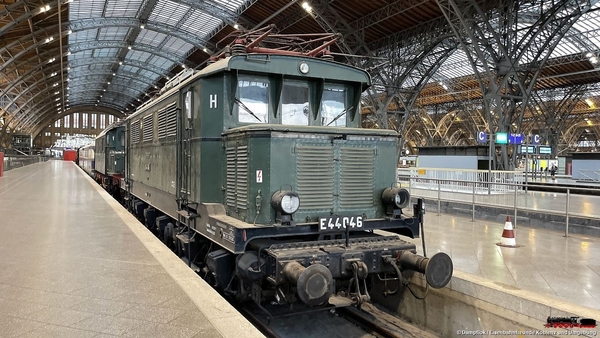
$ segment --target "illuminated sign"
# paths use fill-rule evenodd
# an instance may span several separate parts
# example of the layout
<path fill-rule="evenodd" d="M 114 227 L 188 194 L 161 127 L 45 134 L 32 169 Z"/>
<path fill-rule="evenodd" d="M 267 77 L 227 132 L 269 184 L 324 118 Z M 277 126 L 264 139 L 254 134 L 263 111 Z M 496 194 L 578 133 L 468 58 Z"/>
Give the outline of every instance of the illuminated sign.
<path fill-rule="evenodd" d="M 502 133 L 498 132 L 500 133 L 496 133 L 496 143 L 499 144 L 507 144 L 508 142 L 508 134 L 506 133 Z"/>
<path fill-rule="evenodd" d="M 508 139 L 508 143 L 511 144 L 522 144 L 523 142 L 523 134 L 511 133 L 510 134 Z"/>
<path fill-rule="evenodd" d="M 539 154 L 551 154 L 552 150 L 551 152 L 551 147 L 547 146 L 540 146 L 539 149 Z"/>
<path fill-rule="evenodd" d="M 526 154 L 524 153 L 534 154 L 535 152 L 535 147 L 533 146 L 521 146 L 521 153 Z"/>
<path fill-rule="evenodd" d="M 540 135 L 536 134 L 534 135 L 532 135 L 531 139 L 531 143 L 535 145 L 539 145 L 540 143 Z"/>

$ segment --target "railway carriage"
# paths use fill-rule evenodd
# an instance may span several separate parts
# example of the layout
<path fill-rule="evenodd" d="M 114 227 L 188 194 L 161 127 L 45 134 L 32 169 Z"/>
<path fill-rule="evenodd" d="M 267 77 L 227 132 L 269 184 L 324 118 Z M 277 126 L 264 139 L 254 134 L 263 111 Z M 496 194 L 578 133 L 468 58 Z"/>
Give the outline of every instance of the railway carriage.
<path fill-rule="evenodd" d="M 116 197 L 120 197 L 121 187 L 121 183 L 125 170 L 125 139 L 126 139 L 124 122 L 120 121 L 113 124 L 100 133 L 95 142 L 95 161 L 94 178 Z"/>
<path fill-rule="evenodd" d="M 404 268 L 426 273 L 427 282 L 434 287 L 444 287 L 452 276 L 452 262 L 443 252 L 427 259 L 416 254 L 415 246 L 397 236 L 419 237 L 422 214 L 421 204 L 414 207 L 414 216 L 404 215 L 411 199 L 408 192 L 396 186 L 395 170 L 398 147 L 398 133 L 388 130 L 361 129 L 359 111 L 362 91 L 370 85 L 370 77 L 365 71 L 321 58 L 263 53 L 226 56 L 186 79 L 173 79 L 177 83 L 159 97 L 143 106 L 125 121 L 125 171 L 120 183 L 126 194 L 126 202 L 138 216 L 197 271 L 214 285 L 239 299 L 251 299 L 256 302 L 294 303 L 298 300 L 309 305 L 340 305 L 359 304 L 369 298 L 365 280 L 374 274 L 397 273 Z M 120 135 L 121 125 L 110 129 L 105 135 Z M 98 150 L 103 147 L 97 144 L 97 157 L 108 158 Z M 387 230 L 386 236 L 373 230 Z"/>
<path fill-rule="evenodd" d="M 89 175 L 93 177 L 95 168 L 95 145 L 91 144 L 85 146 L 78 149 L 78 165 Z"/>

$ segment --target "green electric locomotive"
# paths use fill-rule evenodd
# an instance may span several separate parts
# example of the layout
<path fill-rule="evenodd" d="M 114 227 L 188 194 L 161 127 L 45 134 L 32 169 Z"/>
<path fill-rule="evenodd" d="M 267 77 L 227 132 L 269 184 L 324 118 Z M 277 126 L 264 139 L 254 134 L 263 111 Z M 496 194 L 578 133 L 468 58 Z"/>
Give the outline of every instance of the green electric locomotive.
<path fill-rule="evenodd" d="M 360 129 L 361 92 L 371 84 L 366 71 L 318 57 L 259 53 L 255 54 L 226 55 L 189 77 L 173 79 L 161 96 L 140 108 L 126 120 L 125 173 L 120 185 L 132 210 L 191 266 L 214 285 L 239 299 L 251 299 L 257 302 L 295 303 L 298 299 L 308 305 L 339 305 L 358 304 L 369 299 L 365 280 L 374 274 L 395 273 L 401 268 L 424 272 L 431 287 L 444 287 L 452 276 L 452 263 L 446 254 L 437 254 L 430 259 L 416 255 L 415 246 L 397 236 L 418 237 L 423 214 L 420 206 L 414 208 L 414 216 L 406 216 L 401 210 L 408 208 L 410 199 L 408 192 L 395 186 L 398 133 L 390 130 Z"/>

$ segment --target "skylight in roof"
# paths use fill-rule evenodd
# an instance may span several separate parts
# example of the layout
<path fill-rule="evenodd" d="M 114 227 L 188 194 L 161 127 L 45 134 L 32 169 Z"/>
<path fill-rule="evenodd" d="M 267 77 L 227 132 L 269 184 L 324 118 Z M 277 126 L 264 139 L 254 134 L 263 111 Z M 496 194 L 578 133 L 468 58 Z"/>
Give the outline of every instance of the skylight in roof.
<path fill-rule="evenodd" d="M 184 63 L 186 57 L 196 48 L 205 47 L 187 42 L 190 38 L 177 35 L 184 32 L 199 41 L 208 40 L 217 28 L 222 25 L 224 18 L 228 23 L 237 18 L 237 11 L 247 0 L 203 2 L 186 1 L 182 3 L 172 0 L 158 0 L 155 5 L 146 0 L 80 0 L 69 3 L 69 21 L 76 31 L 69 35 L 69 44 L 92 42 L 98 42 L 96 50 L 74 51 L 69 57 L 69 64 L 73 66 L 69 72 L 69 80 L 85 85 L 86 90 L 81 90 L 81 96 L 75 95 L 71 101 L 79 100 L 80 103 L 97 100 L 96 95 L 103 92 L 103 88 L 109 80 L 114 82 L 103 97 L 104 102 L 119 102 L 111 99 L 118 95 L 117 84 L 125 89 L 132 86 L 137 90 L 153 90 L 153 85 L 146 82 L 154 82 L 170 73 L 172 68 Z M 124 25 L 134 25 L 127 27 L 106 26 L 101 28 L 86 28 L 87 21 L 79 21 L 100 18 L 124 19 Z M 102 42 L 114 42 L 122 44 L 123 48 L 111 48 Z M 153 31 L 154 26 L 164 30 L 165 26 L 174 28 L 164 32 Z M 96 73 L 97 81 L 87 81 L 87 75 Z M 210 14 L 201 10 L 206 6 L 211 6 Z M 136 80 L 135 73 L 144 78 L 143 82 Z M 103 62 L 99 65 L 84 66 L 88 63 Z M 143 51 L 151 47 L 155 54 Z M 223 17 L 214 17 L 215 13 L 223 13 Z M 89 26 L 93 27 L 102 22 L 98 21 Z M 128 43 L 134 47 L 128 50 Z M 129 75 L 119 77 L 121 73 Z M 143 27 L 137 23 L 145 23 Z M 73 87 L 70 92 L 76 92 Z"/>
<path fill-rule="evenodd" d="M 126 17 L 131 18 L 135 17 L 139 12 L 143 0 L 130 0 L 126 1 L 120 0 L 106 0 L 106 10 L 105 17 Z"/>
<path fill-rule="evenodd" d="M 184 18 L 190 9 L 187 5 L 179 4 L 169 0 L 159 0 L 159 1 L 154 10 L 150 16 L 148 20 L 172 25 L 178 25 L 180 21 Z"/>

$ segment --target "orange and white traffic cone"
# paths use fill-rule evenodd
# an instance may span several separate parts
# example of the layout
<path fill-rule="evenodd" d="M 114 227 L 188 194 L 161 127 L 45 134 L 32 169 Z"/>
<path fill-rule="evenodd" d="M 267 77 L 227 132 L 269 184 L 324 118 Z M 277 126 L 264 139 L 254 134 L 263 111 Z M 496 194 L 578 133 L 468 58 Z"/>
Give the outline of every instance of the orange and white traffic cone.
<path fill-rule="evenodd" d="M 519 247 L 516 243 L 513 226 L 509 216 L 507 216 L 507 217 L 500 242 L 496 243 L 498 246 L 507 247 Z"/>

